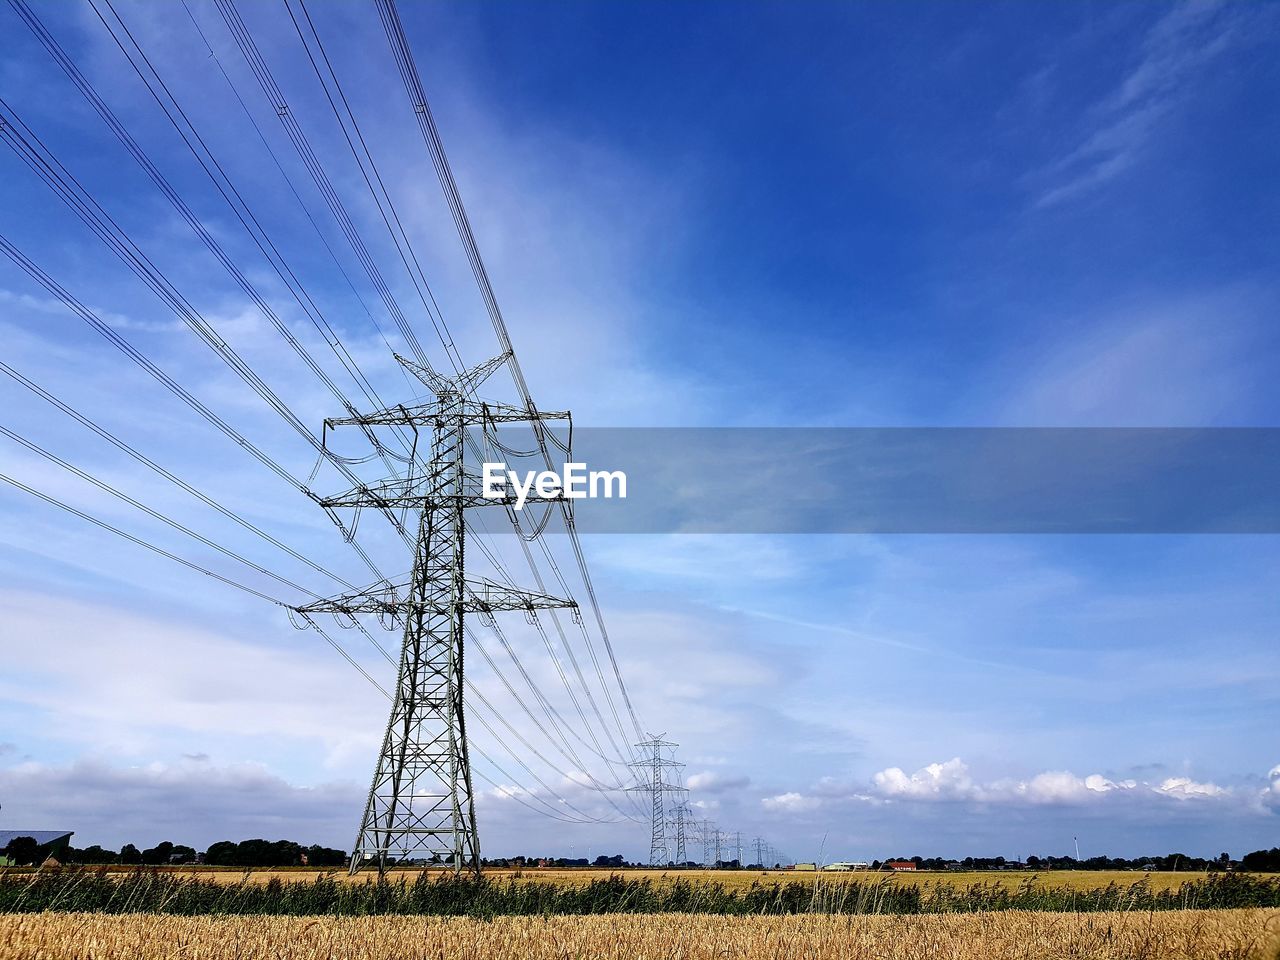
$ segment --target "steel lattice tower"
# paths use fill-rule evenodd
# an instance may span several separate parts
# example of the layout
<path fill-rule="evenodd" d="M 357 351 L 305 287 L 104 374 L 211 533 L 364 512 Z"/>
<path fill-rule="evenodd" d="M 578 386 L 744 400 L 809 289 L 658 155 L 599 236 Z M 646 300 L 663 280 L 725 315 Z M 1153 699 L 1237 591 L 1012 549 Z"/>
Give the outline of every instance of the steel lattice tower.
<path fill-rule="evenodd" d="M 480 856 L 464 711 L 464 615 L 576 606 L 571 602 L 466 577 L 464 559 L 465 537 L 464 510 L 475 506 L 513 504 L 514 497 L 484 498 L 478 478 L 465 462 L 468 430 L 500 423 L 568 419 L 568 413 L 543 413 L 472 399 L 475 388 L 510 357 L 504 354 L 450 379 L 402 358 L 396 358 L 434 392 L 435 400 L 415 406 L 399 405 L 369 414 L 325 421 L 326 429 L 355 424 L 376 444 L 375 427 L 400 427 L 418 438 L 421 427 L 430 431 L 430 448 L 425 458 L 414 443 L 408 476 L 389 479 L 318 501 L 328 510 L 373 507 L 388 513 L 418 509 L 413 571 L 401 581 L 380 581 L 363 590 L 297 608 L 301 614 L 329 613 L 350 620 L 357 614 L 377 614 L 384 623 L 403 627 L 403 641 L 391 710 L 351 861 L 351 873 L 371 861 L 382 871 L 390 860 L 420 859 L 479 872 Z M 530 496 L 529 502 L 555 500 Z"/>
<path fill-rule="evenodd" d="M 688 817 L 689 809 L 687 798 L 682 797 L 673 804 L 673 816 L 670 822 L 674 832 L 675 858 L 676 866 L 681 866 L 687 862 L 686 844 L 687 834 L 687 825 L 691 822 Z"/>
<path fill-rule="evenodd" d="M 628 790 L 651 794 L 651 830 L 650 865 L 657 866 L 665 864 L 669 858 L 669 849 L 666 836 L 665 794 L 670 793 L 684 793 L 684 788 L 677 783 L 667 782 L 664 771 L 682 768 L 683 764 L 663 755 L 663 748 L 675 749 L 677 744 L 662 740 L 660 735 L 650 735 L 650 739 L 634 745 L 646 754 L 643 759 L 633 761 L 631 765 L 637 770 L 641 782 Z"/>
<path fill-rule="evenodd" d="M 714 823 L 709 820 L 703 820 L 698 822 L 699 832 L 699 839 L 702 849 L 702 867 L 709 868 L 713 865 L 713 861 L 710 856 L 713 847 L 712 832 L 715 827 Z"/>

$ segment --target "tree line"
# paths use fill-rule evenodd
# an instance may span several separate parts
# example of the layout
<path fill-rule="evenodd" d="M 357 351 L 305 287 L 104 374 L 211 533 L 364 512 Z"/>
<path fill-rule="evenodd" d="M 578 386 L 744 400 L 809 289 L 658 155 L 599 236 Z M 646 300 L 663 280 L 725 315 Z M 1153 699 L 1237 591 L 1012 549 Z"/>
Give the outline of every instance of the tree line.
<path fill-rule="evenodd" d="M 912 862 L 921 870 L 939 870 L 952 869 L 975 870 L 1024 869 L 1037 870 L 1144 871 L 1161 872 L 1174 871 L 1207 872 L 1234 870 L 1261 872 L 1280 872 L 1280 849 L 1253 851 L 1237 861 L 1225 852 L 1214 858 L 1197 857 L 1177 852 L 1164 855 L 1132 858 L 1099 856 L 1083 859 L 1067 856 L 1028 856 L 1025 862 L 1007 860 L 1003 855 L 991 858 L 967 857 L 961 860 L 933 857 L 888 858 L 885 862 Z M 880 868 L 883 864 L 878 860 L 870 864 L 874 870 Z"/>
<path fill-rule="evenodd" d="M 58 855 L 62 862 L 84 865 L 143 865 L 198 864 L 249 868 L 302 866 L 339 867 L 347 864 L 347 852 L 318 845 L 305 846 L 289 840 L 250 839 L 237 842 L 226 840 L 213 843 L 202 853 L 190 846 L 167 841 L 142 849 L 129 842 L 117 851 L 94 845 L 83 848 L 68 847 Z M 919 870 L 976 870 L 1025 869 L 1036 870 L 1128 870 L 1209 872 L 1233 870 L 1256 872 L 1280 872 L 1280 847 L 1250 852 L 1237 861 L 1225 852 L 1212 859 L 1174 853 L 1161 856 L 1130 858 L 1093 857 L 1079 860 L 1073 857 L 1028 856 L 1025 863 L 1007 860 L 1003 855 L 991 858 L 967 857 L 962 860 L 918 856 L 872 861 L 871 869 L 880 869 L 889 861 L 914 863 Z M 584 858 L 518 856 L 484 860 L 484 866 L 516 868 L 530 866 L 623 868 L 637 866 L 618 854 Z M 49 853 L 48 849 L 33 838 L 20 836 L 12 839 L 0 852 L 16 865 L 39 865 Z M 736 861 L 726 861 L 719 866 L 731 869 L 742 866 Z"/>
<path fill-rule="evenodd" d="M 340 867 L 347 863 L 347 855 L 344 851 L 317 845 L 306 846 L 287 840 L 248 839 L 241 841 L 219 841 L 212 844 L 202 853 L 191 846 L 164 841 L 154 846 L 141 849 L 129 842 L 117 851 L 97 845 L 79 848 L 69 846 L 57 854 L 61 862 L 84 865 L 139 865 L 202 864 L 216 866 L 263 867 L 313 866 Z M 1 852 L 12 862 L 19 865 L 38 865 L 50 852 L 31 837 L 15 837 Z"/>

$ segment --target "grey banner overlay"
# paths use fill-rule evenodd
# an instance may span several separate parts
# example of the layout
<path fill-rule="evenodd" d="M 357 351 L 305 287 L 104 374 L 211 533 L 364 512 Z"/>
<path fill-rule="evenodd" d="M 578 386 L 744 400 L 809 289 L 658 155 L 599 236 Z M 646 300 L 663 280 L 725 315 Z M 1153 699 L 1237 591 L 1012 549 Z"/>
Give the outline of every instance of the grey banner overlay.
<path fill-rule="evenodd" d="M 1280 428 L 576 428 L 572 435 L 572 459 L 594 470 L 623 470 L 627 476 L 627 499 L 577 499 L 571 507 L 581 533 L 1280 533 Z M 544 522 L 548 532 L 564 531 L 558 507 L 530 503 L 520 514 L 525 528 Z M 546 467 L 540 456 L 492 455 L 520 473 Z M 510 450 L 529 450 L 530 434 L 503 430 L 497 435 Z M 568 457 L 552 444 L 556 468 Z"/>

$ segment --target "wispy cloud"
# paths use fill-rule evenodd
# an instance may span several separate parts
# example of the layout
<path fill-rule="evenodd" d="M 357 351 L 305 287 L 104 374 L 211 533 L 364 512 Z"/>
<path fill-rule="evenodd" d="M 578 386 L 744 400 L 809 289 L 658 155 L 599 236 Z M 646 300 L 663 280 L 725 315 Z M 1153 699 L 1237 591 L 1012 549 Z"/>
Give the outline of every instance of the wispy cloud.
<path fill-rule="evenodd" d="M 1136 164 L 1160 128 L 1193 91 L 1198 76 L 1236 41 L 1240 28 L 1234 8 L 1217 0 L 1193 0 L 1175 6 L 1152 26 L 1144 38 L 1136 62 L 1109 93 L 1089 109 L 1086 115 L 1086 130 L 1078 144 L 1034 178 L 1039 185 L 1035 206 L 1041 209 L 1073 200 L 1107 183 Z"/>

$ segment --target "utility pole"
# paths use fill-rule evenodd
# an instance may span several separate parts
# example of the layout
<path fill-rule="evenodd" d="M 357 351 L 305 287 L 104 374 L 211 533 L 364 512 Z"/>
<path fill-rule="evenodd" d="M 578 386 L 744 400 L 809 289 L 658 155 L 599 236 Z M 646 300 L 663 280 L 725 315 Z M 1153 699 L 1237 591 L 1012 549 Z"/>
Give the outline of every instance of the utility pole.
<path fill-rule="evenodd" d="M 479 873 L 480 858 L 463 702 L 464 615 L 471 612 L 490 618 L 495 612 L 576 607 L 572 602 L 466 577 L 464 562 L 466 508 L 515 503 L 515 496 L 485 498 L 476 471 L 467 469 L 463 453 L 471 429 L 504 423 L 568 420 L 568 413 L 548 413 L 472 399 L 477 386 L 512 357 L 508 352 L 451 378 L 403 358 L 396 358 L 431 390 L 435 399 L 416 405 L 395 405 L 373 413 L 325 420 L 325 430 L 355 425 L 380 449 L 374 430 L 388 427 L 413 436 L 406 476 L 390 478 L 317 501 L 333 516 L 336 509 L 376 508 L 393 518 L 417 510 L 413 566 L 409 576 L 379 581 L 361 590 L 294 609 L 305 618 L 324 613 L 352 625 L 357 614 L 376 614 L 385 626 L 404 630 L 400 660 L 391 709 L 350 864 L 352 874 L 369 862 L 382 873 L 390 860 L 421 859 Z M 420 427 L 430 438 L 428 450 L 418 450 Z M 559 499 L 529 497 L 534 502 Z M 403 520 L 396 526 L 407 536 Z"/>
<path fill-rule="evenodd" d="M 740 868 L 742 865 L 742 836 L 740 831 L 734 833 L 735 853 L 735 861 Z"/>
<path fill-rule="evenodd" d="M 762 837 L 757 836 L 753 840 L 756 853 L 756 863 L 763 869 L 768 869 L 765 860 L 765 849 L 766 845 Z"/>
<path fill-rule="evenodd" d="M 649 739 L 635 745 L 643 754 L 643 758 L 630 763 L 638 771 L 640 782 L 628 790 L 651 794 L 651 829 L 650 866 L 664 866 L 670 858 L 666 833 L 665 794 L 682 794 L 685 788 L 667 779 L 666 771 L 680 769 L 683 764 L 663 755 L 664 747 L 674 751 L 678 744 L 660 739 L 662 735 L 651 735 Z"/>

